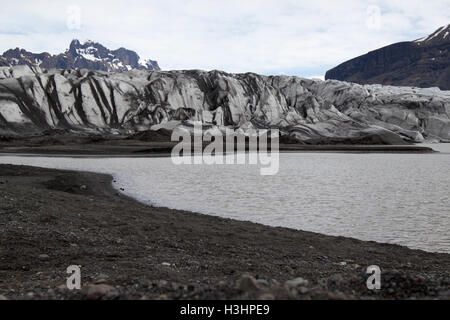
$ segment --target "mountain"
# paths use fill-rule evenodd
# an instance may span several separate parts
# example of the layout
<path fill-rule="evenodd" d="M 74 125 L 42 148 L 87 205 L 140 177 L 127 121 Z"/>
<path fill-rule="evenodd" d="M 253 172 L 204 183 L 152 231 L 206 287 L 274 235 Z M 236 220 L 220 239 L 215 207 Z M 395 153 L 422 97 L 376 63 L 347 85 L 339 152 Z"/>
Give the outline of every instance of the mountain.
<path fill-rule="evenodd" d="M 384 144 L 397 144 L 406 141 L 420 142 L 427 140 L 450 141 L 450 91 L 441 91 L 437 88 L 427 89 L 373 85 L 361 85 L 345 82 L 312 80 L 288 76 L 264 76 L 251 73 L 243 74 L 230 74 L 219 71 L 153 71 L 135 70 L 118 73 L 109 73 L 84 70 L 46 70 L 38 67 L 18 66 L 14 67 L 0 67 L 0 135 L 24 135 L 41 134 L 50 129 L 66 129 L 78 132 L 96 133 L 131 134 L 147 130 L 173 129 L 191 130 L 193 123 L 200 122 L 212 133 L 230 128 L 238 129 L 243 134 L 257 128 L 278 128 L 283 136 L 308 144 L 333 143 Z"/>
<path fill-rule="evenodd" d="M 0 58 L 0 66 L 7 66 L 26 65 L 31 66 L 36 65 L 40 67 L 49 69 L 53 68 L 62 69 L 85 69 L 98 71 L 115 72 L 119 72 L 128 71 L 133 69 L 142 70 L 160 70 L 157 62 L 150 60 L 142 60 L 136 52 L 122 48 L 115 50 L 110 50 L 98 43 L 90 41 L 82 42 L 73 39 L 68 50 L 62 54 L 54 55 L 47 53 L 35 54 L 19 48 L 6 51 Z"/>
<path fill-rule="evenodd" d="M 403 86 L 428 87 L 438 87 L 443 90 L 450 90 L 450 23 L 449 25 L 441 27 L 429 36 L 410 42 L 404 42 L 398 43 L 373 51 L 361 56 L 348 61 L 330 70 L 326 74 L 326 79 L 333 79 L 353 82 L 361 84 L 377 84 Z"/>

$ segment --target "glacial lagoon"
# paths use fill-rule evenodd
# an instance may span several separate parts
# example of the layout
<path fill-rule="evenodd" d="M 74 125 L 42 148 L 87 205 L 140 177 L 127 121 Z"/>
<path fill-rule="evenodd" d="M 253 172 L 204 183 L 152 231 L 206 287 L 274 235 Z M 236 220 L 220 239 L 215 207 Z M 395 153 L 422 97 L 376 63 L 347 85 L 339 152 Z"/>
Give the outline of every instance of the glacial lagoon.
<path fill-rule="evenodd" d="M 278 175 L 261 177 L 258 165 L 174 165 L 170 158 L 95 158 L 0 156 L 0 163 L 37 166 L 51 168 L 89 171 L 113 174 L 115 180 L 114 187 L 125 189 L 124 193 L 144 203 L 268 225 L 285 227 L 331 235 L 396 244 L 433 252 L 450 252 L 450 144 L 431 145 L 441 153 L 429 154 L 347 153 L 280 153 L 280 169 Z"/>

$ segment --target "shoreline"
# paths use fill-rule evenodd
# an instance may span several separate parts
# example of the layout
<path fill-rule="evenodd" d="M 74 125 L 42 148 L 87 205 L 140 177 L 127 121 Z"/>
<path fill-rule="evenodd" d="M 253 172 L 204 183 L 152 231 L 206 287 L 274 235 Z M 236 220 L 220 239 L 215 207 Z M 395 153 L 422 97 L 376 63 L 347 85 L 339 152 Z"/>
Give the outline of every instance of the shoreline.
<path fill-rule="evenodd" d="M 173 149 L 179 142 L 161 141 L 144 141 L 138 140 L 116 139 L 97 140 L 92 137 L 66 136 L 45 136 L 19 140 L 4 141 L 0 140 L 0 154 L 21 154 L 74 157 L 79 156 L 112 157 L 165 157 L 170 156 Z M 285 144 L 281 143 L 279 146 L 279 153 L 302 152 L 326 152 L 365 153 L 405 153 L 418 154 L 435 153 L 436 151 L 429 147 L 408 144 L 402 145 L 369 145 L 347 144 L 328 144 L 317 145 L 295 144 Z M 205 143 L 203 147 L 208 146 Z M 234 149 L 235 145 L 230 147 Z"/>
<path fill-rule="evenodd" d="M 144 148 L 141 146 L 121 146 L 87 145 L 65 146 L 25 147 L 0 147 L 0 156 L 39 156 L 58 157 L 91 158 L 154 158 L 171 157 L 172 146 L 168 147 L 153 146 L 150 144 Z M 432 154 L 438 152 L 429 147 L 419 146 L 390 146 L 370 145 L 366 146 L 350 145 L 323 145 L 305 146 L 301 145 L 291 146 L 285 146 L 281 145 L 279 152 L 280 154 L 285 153 L 380 153 L 403 154 Z"/>
<path fill-rule="evenodd" d="M 135 299 L 235 299 L 239 298 L 258 299 L 264 297 L 282 299 L 400 299 L 416 298 L 448 299 L 450 295 L 450 254 L 430 253 L 399 246 L 324 235 L 221 218 L 190 212 L 148 206 L 118 193 L 111 184 L 113 178 L 108 175 L 8 165 L 0 165 L 0 190 L 5 200 L 0 212 L 0 223 L 5 229 L 0 236 L 3 257 L 0 262 L 0 295 L 15 299 L 82 299 L 90 298 L 81 292 L 72 292 L 64 289 L 66 267 L 73 264 L 83 265 L 83 284 L 107 283 L 115 294 L 104 298 Z M 365 267 L 378 263 L 383 271 L 384 287 L 380 292 L 371 292 L 365 286 Z M 299 277 L 308 280 L 308 284 L 293 290 L 287 289 L 287 281 Z M 241 279 L 244 274 L 251 275 L 252 288 L 243 288 Z"/>

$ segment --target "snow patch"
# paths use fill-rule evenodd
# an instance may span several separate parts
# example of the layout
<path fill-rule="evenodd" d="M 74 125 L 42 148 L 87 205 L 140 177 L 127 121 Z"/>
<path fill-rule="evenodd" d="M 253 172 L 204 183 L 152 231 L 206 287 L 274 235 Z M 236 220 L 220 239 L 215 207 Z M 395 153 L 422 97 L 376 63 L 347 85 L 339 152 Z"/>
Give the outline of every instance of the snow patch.
<path fill-rule="evenodd" d="M 144 59 L 140 58 L 138 62 L 140 66 L 146 67 L 146 68 L 151 65 L 150 60 L 146 59 Z"/>
<path fill-rule="evenodd" d="M 432 39 L 436 38 L 444 31 L 449 29 L 450 27 L 450 23 L 449 25 L 443 26 L 438 29 L 433 33 L 430 35 L 419 39 L 414 41 L 414 42 L 419 44 L 420 46 L 420 43 L 425 42 L 431 41 Z M 448 30 L 444 35 L 443 38 L 444 39 L 448 36 L 449 32 Z"/>
<path fill-rule="evenodd" d="M 81 56 L 85 59 L 91 61 L 101 61 L 103 60 L 98 58 L 94 55 L 99 51 L 97 49 L 91 46 L 84 49 L 78 49 L 76 50 L 77 54 Z"/>

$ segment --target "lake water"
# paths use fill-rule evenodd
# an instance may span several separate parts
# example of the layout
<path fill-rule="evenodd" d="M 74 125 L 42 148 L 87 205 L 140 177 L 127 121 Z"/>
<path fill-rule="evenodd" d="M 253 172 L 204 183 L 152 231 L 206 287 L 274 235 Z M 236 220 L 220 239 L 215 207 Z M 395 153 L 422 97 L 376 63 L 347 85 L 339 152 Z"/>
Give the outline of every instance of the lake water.
<path fill-rule="evenodd" d="M 170 158 L 109 158 L 105 159 L 1 156 L 0 163 L 20 164 L 53 168 L 82 170 L 113 174 L 116 180 L 115 187 L 125 189 L 125 193 L 143 202 L 155 205 L 198 212 L 223 217 L 328 234 L 387 243 L 393 243 L 428 251 L 450 253 L 450 145 L 433 145 L 432 147 L 443 152 L 438 154 L 383 154 L 341 153 L 280 153 L 280 172 L 274 176 L 260 176 L 258 166 L 239 165 L 208 166 L 204 165 L 173 165 Z"/>

